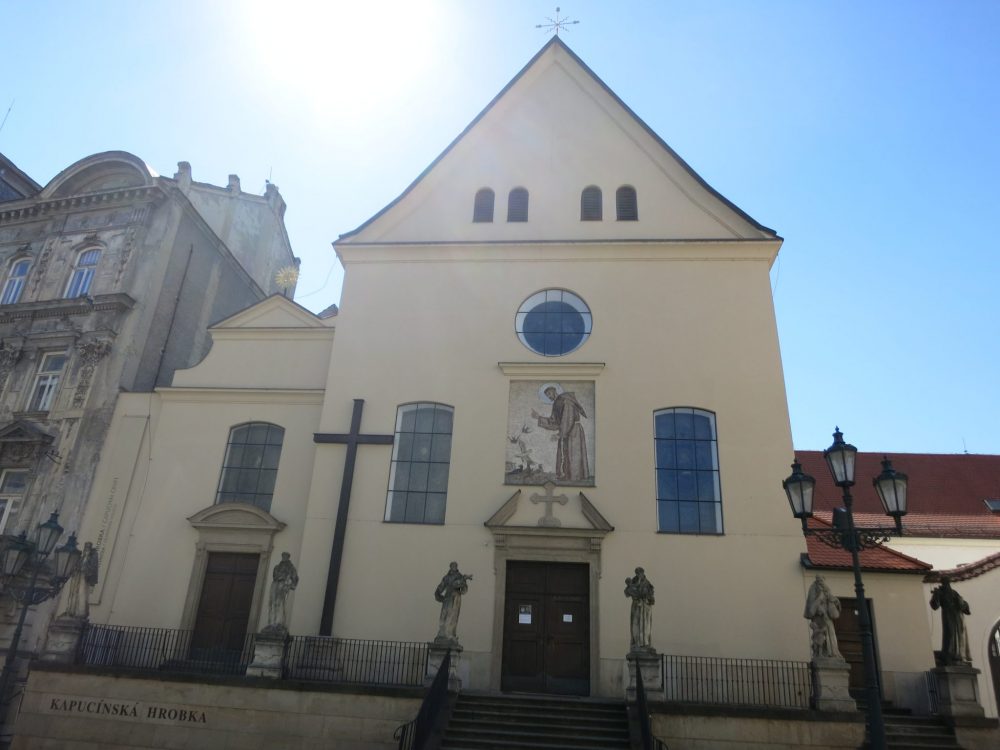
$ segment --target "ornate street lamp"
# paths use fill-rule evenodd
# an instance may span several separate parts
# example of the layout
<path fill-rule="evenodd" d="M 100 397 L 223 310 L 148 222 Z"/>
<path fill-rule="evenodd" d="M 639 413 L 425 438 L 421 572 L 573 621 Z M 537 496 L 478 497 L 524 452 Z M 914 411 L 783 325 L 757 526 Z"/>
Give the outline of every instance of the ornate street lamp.
<path fill-rule="evenodd" d="M 79 568 L 82 554 L 77 547 L 76 536 L 71 533 L 65 544 L 57 548 L 55 546 L 63 532 L 63 528 L 58 522 L 58 512 L 53 512 L 48 520 L 37 525 L 32 541 L 28 540 L 25 531 L 15 537 L 7 537 L 0 545 L 0 574 L 4 591 L 21 604 L 21 612 L 8 649 L 0 678 L 0 707 L 6 708 L 9 703 L 9 695 L 14 673 L 14 664 L 25 620 L 29 608 L 57 596 L 65 583 Z M 42 581 L 46 560 L 50 554 L 54 557 L 50 574 Z M 26 568 L 30 570 L 30 579 L 26 585 L 19 577 Z"/>
<path fill-rule="evenodd" d="M 894 470 L 887 456 L 882 462 L 882 472 L 872 481 L 887 514 L 894 519 L 894 529 L 865 527 L 855 528 L 850 489 L 854 484 L 857 448 L 845 442 L 838 426 L 833 436 L 835 441 L 823 454 L 835 484 L 842 489 L 843 507 L 834 509 L 832 528 L 813 528 L 808 526 L 808 520 L 813 514 L 814 478 L 804 473 L 797 459 L 792 465 L 792 474 L 782 483 L 794 516 L 801 520 L 803 535 L 815 537 L 829 546 L 843 549 L 851 553 L 861 632 L 870 746 L 874 750 L 886 750 L 886 737 L 875 661 L 871 619 L 865 596 L 859 559 L 859 550 L 880 546 L 889 540 L 890 536 L 903 534 L 901 519 L 907 512 L 907 475 Z"/>

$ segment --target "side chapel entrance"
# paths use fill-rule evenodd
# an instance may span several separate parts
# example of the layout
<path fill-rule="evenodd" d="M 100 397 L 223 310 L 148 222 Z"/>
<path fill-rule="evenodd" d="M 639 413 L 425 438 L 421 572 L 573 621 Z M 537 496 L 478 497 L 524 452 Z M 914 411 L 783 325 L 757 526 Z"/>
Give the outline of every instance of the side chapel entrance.
<path fill-rule="evenodd" d="M 850 666 L 849 688 L 852 693 L 861 694 L 865 691 L 864 663 L 860 621 L 856 597 L 840 597 L 841 607 L 841 615 L 834 622 L 840 652 Z M 866 601 L 872 626 L 877 678 L 881 692 L 881 677 L 878 654 L 878 641 L 871 599 Z"/>
<path fill-rule="evenodd" d="M 219 552 L 209 552 L 208 558 L 191 641 L 191 657 L 195 659 L 216 659 L 227 654 L 238 655 L 243 652 L 251 613 L 260 559 L 258 554 Z"/>
<path fill-rule="evenodd" d="M 590 695 L 590 653 L 589 602 L 590 572 L 587 564 L 548 562 L 508 561 L 507 565 L 501 685 L 501 690 L 580 695 Z"/>

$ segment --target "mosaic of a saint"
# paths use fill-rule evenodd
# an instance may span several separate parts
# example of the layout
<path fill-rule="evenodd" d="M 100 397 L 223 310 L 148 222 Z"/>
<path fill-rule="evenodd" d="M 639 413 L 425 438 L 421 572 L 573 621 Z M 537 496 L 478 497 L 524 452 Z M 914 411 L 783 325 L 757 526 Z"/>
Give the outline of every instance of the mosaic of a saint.
<path fill-rule="evenodd" d="M 593 413 L 594 391 L 592 382 L 573 383 L 512 381 L 511 393 L 506 474 L 505 481 L 509 484 L 541 485 L 548 481 L 561 485 L 593 486 L 594 482 L 593 472 Z"/>

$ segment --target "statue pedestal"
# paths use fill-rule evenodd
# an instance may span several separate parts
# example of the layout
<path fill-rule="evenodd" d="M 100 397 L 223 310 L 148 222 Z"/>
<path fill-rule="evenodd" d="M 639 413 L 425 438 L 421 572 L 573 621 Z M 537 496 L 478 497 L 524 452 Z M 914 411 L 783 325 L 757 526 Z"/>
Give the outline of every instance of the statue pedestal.
<path fill-rule="evenodd" d="M 255 639 L 253 660 L 247 668 L 246 675 L 251 676 L 277 679 L 281 678 L 287 633 L 280 633 L 276 632 L 266 633 L 261 632 Z"/>
<path fill-rule="evenodd" d="M 813 689 L 815 700 L 815 708 L 822 711 L 855 712 L 859 709 L 856 702 L 849 694 L 849 684 L 850 666 L 843 658 L 831 657 L 814 657 L 811 662 Z"/>
<path fill-rule="evenodd" d="M 663 701 L 665 697 L 662 658 L 652 648 L 647 651 L 633 651 L 626 656 L 629 678 L 626 694 L 628 700 L 633 701 L 636 697 L 636 690 L 637 666 L 641 673 L 643 685 L 648 701 Z"/>
<path fill-rule="evenodd" d="M 948 717 L 984 717 L 984 710 L 979 701 L 977 677 L 981 670 L 966 665 L 939 666 L 932 670 L 937 682 L 938 702 L 938 714 Z"/>
<path fill-rule="evenodd" d="M 448 683 L 448 690 L 454 692 L 460 691 L 462 683 L 457 673 L 462 648 L 457 642 L 446 644 L 435 641 L 428 644 L 427 668 L 424 681 L 424 686 L 429 686 L 436 676 L 446 656 L 450 651 L 452 655 L 450 665 Z"/>
<path fill-rule="evenodd" d="M 81 637 L 85 626 L 89 620 L 85 618 L 64 616 L 54 619 L 49 627 L 44 648 L 40 656 L 41 661 L 52 663 L 71 664 L 75 662 Z"/>

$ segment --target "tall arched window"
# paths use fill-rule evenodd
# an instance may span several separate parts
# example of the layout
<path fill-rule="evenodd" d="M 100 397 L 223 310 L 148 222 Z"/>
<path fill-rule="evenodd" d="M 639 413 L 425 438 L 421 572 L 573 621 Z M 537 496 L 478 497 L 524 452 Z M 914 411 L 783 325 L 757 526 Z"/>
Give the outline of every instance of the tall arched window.
<path fill-rule="evenodd" d="M 525 188 L 519 187 L 511 190 L 509 194 L 508 203 L 508 209 L 507 222 L 528 222 L 528 208 L 529 196 L 528 192 Z"/>
<path fill-rule="evenodd" d="M 695 408 L 675 407 L 654 412 L 654 421 L 658 530 L 662 532 L 698 534 L 719 534 L 723 533 L 719 467 L 715 415 L 711 412 Z"/>
<path fill-rule="evenodd" d="M 283 441 L 284 429 L 277 425 L 261 422 L 251 422 L 231 428 L 216 498 L 216 503 L 235 502 L 249 503 L 269 512 L 271 505 Z"/>
<path fill-rule="evenodd" d="M 602 194 L 600 188 L 593 186 L 588 186 L 582 191 L 581 198 L 581 220 L 586 221 L 601 221 L 603 209 L 602 206 Z"/>
<path fill-rule="evenodd" d="M 453 424 L 453 408 L 447 405 L 432 403 L 412 403 L 398 406 L 385 518 L 389 522 L 444 524 Z"/>
<path fill-rule="evenodd" d="M 620 186 L 616 192 L 616 212 L 618 221 L 638 221 L 637 195 L 635 188 L 630 186 Z"/>
<path fill-rule="evenodd" d="M 19 301 L 29 272 L 31 267 L 31 260 L 26 258 L 14 261 L 11 265 L 9 272 L 0 297 L 0 304 L 13 304 Z"/>
<path fill-rule="evenodd" d="M 493 222 L 494 210 L 494 191 L 489 188 L 483 188 L 476 192 L 474 203 L 474 210 L 473 223 L 489 223 Z"/>
<path fill-rule="evenodd" d="M 89 293 L 94 274 L 100 258 L 101 250 L 96 248 L 80 251 L 77 257 L 65 294 L 65 298 L 75 298 Z"/>

